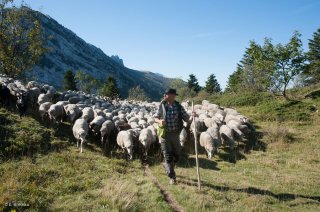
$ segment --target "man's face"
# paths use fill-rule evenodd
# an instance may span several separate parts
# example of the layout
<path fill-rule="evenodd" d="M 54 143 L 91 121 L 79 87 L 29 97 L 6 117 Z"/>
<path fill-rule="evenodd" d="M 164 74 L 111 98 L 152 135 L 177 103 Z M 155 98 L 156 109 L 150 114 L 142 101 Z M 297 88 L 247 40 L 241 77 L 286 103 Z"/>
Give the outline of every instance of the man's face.
<path fill-rule="evenodd" d="M 166 94 L 165 96 L 168 101 L 175 101 L 176 95 L 174 94 Z"/>

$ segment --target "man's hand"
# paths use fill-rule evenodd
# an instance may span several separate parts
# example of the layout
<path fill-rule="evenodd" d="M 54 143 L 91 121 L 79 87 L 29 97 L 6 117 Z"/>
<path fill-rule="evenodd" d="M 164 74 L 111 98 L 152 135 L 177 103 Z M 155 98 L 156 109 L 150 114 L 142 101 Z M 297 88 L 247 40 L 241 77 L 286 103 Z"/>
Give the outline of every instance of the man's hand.
<path fill-rule="evenodd" d="M 164 126 L 166 123 L 164 119 L 159 119 L 157 118 L 155 119 L 156 123 L 157 123 L 162 126 Z"/>
<path fill-rule="evenodd" d="M 165 126 L 166 123 L 164 119 L 160 119 L 162 120 L 159 120 L 159 124 L 162 126 Z"/>
<path fill-rule="evenodd" d="M 194 117 L 196 117 L 196 112 L 193 111 L 191 114 L 190 118 L 189 119 L 190 124 L 192 122 Z"/>

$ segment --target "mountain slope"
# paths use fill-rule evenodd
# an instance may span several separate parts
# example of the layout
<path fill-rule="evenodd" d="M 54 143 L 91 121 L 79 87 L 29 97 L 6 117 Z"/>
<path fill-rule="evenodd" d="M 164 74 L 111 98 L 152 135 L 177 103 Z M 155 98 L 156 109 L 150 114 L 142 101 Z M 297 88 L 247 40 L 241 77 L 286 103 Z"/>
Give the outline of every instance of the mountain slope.
<path fill-rule="evenodd" d="M 81 70 L 97 79 L 98 79 L 104 82 L 107 77 L 111 75 L 116 78 L 122 96 L 126 97 L 128 93 L 129 88 L 140 85 L 151 99 L 159 99 L 164 90 L 168 85 L 169 79 L 158 74 L 150 72 L 145 72 L 129 69 L 105 54 L 102 50 L 86 42 L 70 30 L 66 28 L 50 17 L 36 11 L 30 10 L 40 21 L 44 29 L 45 45 L 48 47 L 49 51 L 33 69 L 29 77 L 39 81 L 51 84 L 57 87 L 62 87 L 63 76 L 67 69 L 75 72 Z"/>

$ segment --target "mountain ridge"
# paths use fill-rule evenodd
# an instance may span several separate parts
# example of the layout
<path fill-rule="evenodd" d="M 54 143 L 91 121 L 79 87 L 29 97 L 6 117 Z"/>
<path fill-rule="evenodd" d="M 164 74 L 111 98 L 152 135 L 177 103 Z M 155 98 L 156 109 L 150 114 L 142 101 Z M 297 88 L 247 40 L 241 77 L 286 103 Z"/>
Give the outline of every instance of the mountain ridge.
<path fill-rule="evenodd" d="M 166 87 L 168 87 L 171 79 L 150 71 L 146 72 L 141 71 L 128 68 L 123 65 L 123 61 L 119 57 L 115 59 L 114 56 L 109 56 L 103 52 L 100 48 L 88 43 L 69 29 L 59 23 L 50 16 L 34 10 L 30 10 L 33 14 L 40 22 L 42 26 L 45 40 L 45 45 L 49 50 L 27 75 L 29 79 L 33 79 L 56 86 L 56 87 L 61 88 L 64 74 L 67 70 L 71 70 L 74 72 L 80 70 L 103 82 L 105 81 L 108 76 L 113 76 L 117 81 L 120 91 L 122 97 L 127 97 L 130 88 L 140 85 L 141 88 L 144 89 L 148 97 L 152 100 L 159 100 L 161 97 Z"/>

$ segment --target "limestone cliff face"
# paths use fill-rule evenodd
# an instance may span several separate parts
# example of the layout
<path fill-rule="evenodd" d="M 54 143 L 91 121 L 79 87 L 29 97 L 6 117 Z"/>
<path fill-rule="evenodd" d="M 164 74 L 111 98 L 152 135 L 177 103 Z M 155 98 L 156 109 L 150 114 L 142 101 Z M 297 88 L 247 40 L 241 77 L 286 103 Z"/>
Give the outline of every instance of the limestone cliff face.
<path fill-rule="evenodd" d="M 70 30 L 66 28 L 50 17 L 36 11 L 31 11 L 39 19 L 43 26 L 46 45 L 49 51 L 33 69 L 30 73 L 28 77 L 59 87 L 63 86 L 62 85 L 64 73 L 68 70 L 76 71 L 81 70 L 99 80 L 104 81 L 110 75 L 116 78 L 122 96 L 126 97 L 130 88 L 140 85 L 151 99 L 159 99 L 167 86 L 170 79 L 155 73 L 135 70 L 125 67 L 122 60 L 117 56 L 109 57 L 100 49 L 86 42 Z"/>

